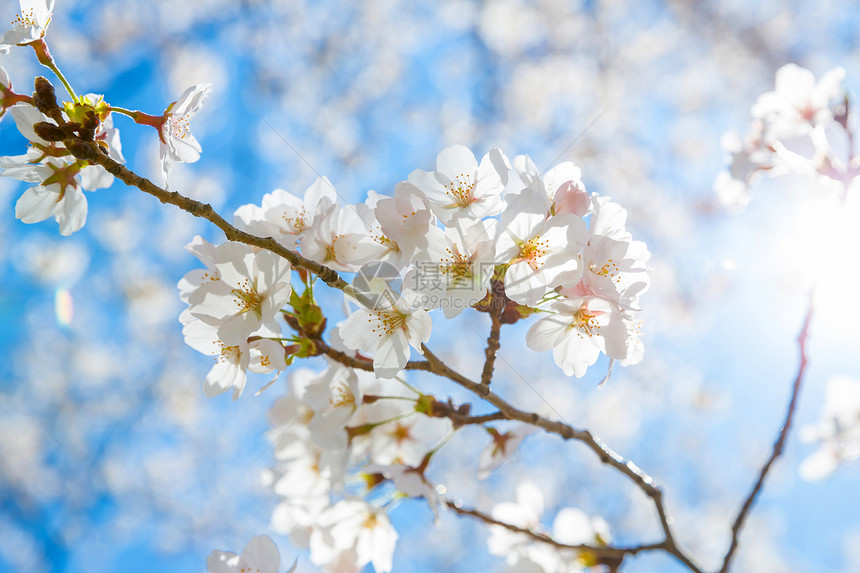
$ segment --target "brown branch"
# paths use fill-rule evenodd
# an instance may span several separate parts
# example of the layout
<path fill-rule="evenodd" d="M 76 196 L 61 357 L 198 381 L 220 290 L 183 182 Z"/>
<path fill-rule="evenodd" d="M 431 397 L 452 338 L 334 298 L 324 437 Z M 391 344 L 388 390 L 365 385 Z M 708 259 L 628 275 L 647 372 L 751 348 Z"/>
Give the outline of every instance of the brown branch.
<path fill-rule="evenodd" d="M 794 383 L 784 422 L 780 430 L 769 458 L 762 467 L 757 480 L 752 490 L 746 498 L 732 526 L 732 539 L 719 573 L 726 573 L 729 569 L 731 561 L 738 547 L 739 534 L 742 528 L 746 518 L 763 486 L 766 477 L 772 465 L 783 452 L 791 426 L 807 364 L 806 345 L 808 338 L 810 325 L 813 313 L 813 300 L 811 294 L 803 326 L 797 338 L 800 357 L 800 362 Z"/>
<path fill-rule="evenodd" d="M 634 555 L 641 552 L 666 550 L 666 542 L 639 545 L 628 547 L 599 546 L 584 544 L 571 545 L 558 542 L 548 535 L 532 529 L 526 529 L 506 522 L 500 521 L 485 513 L 475 509 L 465 508 L 450 499 L 446 499 L 445 504 L 459 515 L 465 515 L 473 517 L 491 525 L 502 527 L 510 531 L 526 535 L 536 540 L 560 549 L 593 553 L 599 561 L 608 560 L 620 562 L 626 555 Z"/>
<path fill-rule="evenodd" d="M 343 291 L 348 285 L 334 270 L 314 261 L 307 259 L 295 252 L 285 248 L 271 237 L 265 238 L 256 236 L 240 230 L 226 221 L 209 205 L 184 196 L 177 192 L 168 191 L 156 185 L 147 179 L 136 174 L 103 153 L 95 142 L 74 138 L 63 140 L 64 145 L 75 157 L 101 166 L 112 175 L 126 184 L 154 196 L 163 203 L 174 205 L 195 216 L 208 220 L 224 232 L 228 240 L 240 242 L 270 251 L 289 261 L 293 267 L 305 269 L 316 275 L 329 286 Z"/>
<path fill-rule="evenodd" d="M 702 573 L 701 569 L 687 557 L 677 545 L 670 526 L 671 521 L 665 509 L 662 490 L 654 484 L 654 480 L 631 462 L 626 460 L 589 431 L 576 429 L 565 423 L 543 417 L 536 413 L 519 410 L 491 391 L 488 386 L 472 381 L 449 367 L 431 352 L 427 346 L 422 344 L 421 349 L 427 361 L 409 361 L 404 369 L 427 371 L 455 382 L 496 406 L 506 420 L 515 420 L 533 425 L 560 436 L 566 440 L 576 440 L 582 442 L 596 454 L 601 462 L 612 467 L 627 477 L 652 500 L 657 511 L 665 538 L 661 545 L 664 550 L 680 561 L 695 573 Z M 322 343 L 327 349 L 324 354 L 348 366 L 370 371 L 374 368 L 370 361 L 354 358 L 333 349 Z"/>
<path fill-rule="evenodd" d="M 485 350 L 485 361 L 481 377 L 481 384 L 487 387 L 490 385 L 492 379 L 496 354 L 500 347 L 501 315 L 505 305 L 503 300 L 491 295 L 489 303 L 490 306 L 489 313 L 491 320 L 491 329 L 487 341 L 487 346 Z"/>

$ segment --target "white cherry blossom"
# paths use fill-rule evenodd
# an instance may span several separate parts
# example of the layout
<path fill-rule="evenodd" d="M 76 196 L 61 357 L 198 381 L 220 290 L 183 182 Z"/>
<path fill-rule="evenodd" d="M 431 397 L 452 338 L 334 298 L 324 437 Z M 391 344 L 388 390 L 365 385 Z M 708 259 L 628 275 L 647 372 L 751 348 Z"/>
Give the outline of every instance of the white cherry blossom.
<path fill-rule="evenodd" d="M 379 197 L 375 205 L 374 212 L 376 219 L 384 235 L 397 243 L 404 261 L 411 261 L 416 252 L 427 247 L 429 230 L 436 220 L 426 203 L 422 193 L 415 186 L 408 182 L 401 182 L 396 185 L 393 197 Z"/>
<path fill-rule="evenodd" d="M 285 190 L 277 189 L 263 196 L 261 206 L 251 204 L 243 205 L 236 210 L 234 216 L 237 224 L 247 231 L 264 237 L 271 236 L 288 248 L 294 249 L 298 245 L 302 238 L 314 225 L 316 218 L 337 202 L 337 196 L 334 187 L 326 177 L 319 177 L 307 188 L 302 199 Z"/>
<path fill-rule="evenodd" d="M 501 193 L 504 187 L 502 181 L 502 173 L 507 176 L 506 160 L 500 151 L 496 149 L 484 156 L 479 165 L 472 151 L 461 145 L 455 145 L 445 149 L 438 154 L 435 171 L 414 170 L 409 176 L 409 181 L 424 194 L 430 207 L 441 222 L 447 225 L 457 216 L 463 216 L 475 219 L 499 214 L 502 209 Z"/>
<path fill-rule="evenodd" d="M 370 225 L 361 218 L 355 206 L 351 205 L 344 206 L 332 205 L 316 219 L 312 228 L 307 232 L 302 241 L 301 251 L 304 256 L 321 263 L 337 271 L 355 272 L 365 263 L 376 260 L 383 256 L 388 249 L 372 238 Z"/>
<path fill-rule="evenodd" d="M 768 123 L 767 134 L 772 139 L 780 139 L 807 134 L 815 128 L 833 121 L 834 117 L 830 102 L 843 95 L 842 83 L 846 72 L 843 68 L 835 68 L 826 73 L 817 83 L 812 72 L 794 64 L 787 64 L 776 71 L 775 89 L 760 96 L 752 109 L 752 116 Z"/>
<path fill-rule="evenodd" d="M 12 28 L 6 32 L 0 43 L 0 53 L 6 54 L 13 45 L 26 45 L 42 39 L 51 20 L 52 13 L 54 8 L 55 0 L 19 0 L 20 13 L 12 22 Z"/>
<path fill-rule="evenodd" d="M 650 280 L 646 264 L 651 255 L 642 241 L 620 240 L 600 235 L 593 235 L 583 249 L 580 255 L 582 266 L 581 280 L 575 287 L 562 289 L 561 293 L 568 297 L 593 295 L 603 298 L 618 305 L 625 310 L 640 310 L 637 299 L 649 288 Z"/>
<path fill-rule="evenodd" d="M 163 116 L 163 122 L 160 128 L 160 156 L 162 172 L 165 187 L 168 187 L 168 177 L 173 163 L 193 163 L 199 159 L 202 148 L 190 129 L 190 121 L 200 110 L 211 90 L 211 84 L 197 84 L 186 89 L 179 99 L 168 106 Z"/>
<path fill-rule="evenodd" d="M 213 326 L 192 318 L 187 311 L 183 315 L 187 321 L 182 329 L 186 344 L 204 354 L 216 357 L 216 362 L 207 375 L 204 382 L 204 394 L 210 398 L 218 395 L 232 388 L 234 401 L 242 394 L 247 381 L 246 370 L 263 374 L 286 369 L 284 346 L 277 341 L 266 338 L 260 338 L 249 342 L 242 340 L 231 347 L 219 339 L 217 329 Z M 268 336 L 278 336 L 277 332 L 261 332 Z"/>
<path fill-rule="evenodd" d="M 536 351 L 552 350 L 555 363 L 569 376 L 582 377 L 589 366 L 595 363 L 601 351 L 613 359 L 624 359 L 627 355 L 628 330 L 617 306 L 603 299 L 594 297 L 564 299 L 553 303 L 551 307 L 553 314 L 539 320 L 528 331 L 526 337 L 527 346 Z"/>
<path fill-rule="evenodd" d="M 405 276 L 404 283 L 414 294 L 414 301 L 429 309 L 441 307 L 446 318 L 452 318 L 458 315 L 465 309 L 479 302 L 486 294 L 488 286 L 494 272 L 495 256 L 495 244 L 486 224 L 481 220 L 470 223 L 458 221 L 457 226 L 444 229 L 430 227 L 427 234 L 428 238 L 427 246 L 415 254 L 413 261 L 414 268 Z"/>
<path fill-rule="evenodd" d="M 219 277 L 199 285 L 202 295 L 189 295 L 190 313 L 195 317 L 218 328 L 218 338 L 228 346 L 234 346 L 244 341 L 255 331 L 265 324 L 270 330 L 279 331 L 274 322 L 275 316 L 289 299 L 291 271 L 289 262 L 268 251 L 257 251 L 250 246 L 239 243 L 229 242 L 215 247 L 213 265 Z"/>
<path fill-rule="evenodd" d="M 564 214 L 547 218 L 549 201 L 544 194 L 530 188 L 525 190 L 512 201 L 502 215 L 497 247 L 497 260 L 510 263 L 504 278 L 506 295 L 516 302 L 530 306 L 536 306 L 549 290 L 566 282 L 580 270 L 579 253 L 589 238 L 585 222 L 578 215 Z"/>
<path fill-rule="evenodd" d="M 424 475 L 424 468 L 397 464 L 391 465 L 372 464 L 362 469 L 365 474 L 379 474 L 392 481 L 400 493 L 408 497 L 425 499 L 434 515 L 434 520 L 438 526 L 439 513 L 443 504 L 442 498 L 435 488 Z"/>
<path fill-rule="evenodd" d="M 350 556 L 353 567 L 360 568 L 370 562 L 378 573 L 392 571 L 392 558 L 398 536 L 384 510 L 359 499 L 348 498 L 326 509 L 319 518 L 318 528 L 313 531 L 310 538 L 311 560 L 315 565 L 327 565 L 346 555 Z"/>
<path fill-rule="evenodd" d="M 500 432 L 494 428 L 487 428 L 492 438 L 492 440 L 482 452 L 479 460 L 479 464 L 477 476 L 480 479 L 484 479 L 494 470 L 507 460 L 519 447 L 524 438 L 530 434 L 536 431 L 536 427 L 526 424 L 521 424 L 512 430 L 505 432 Z"/>
<path fill-rule="evenodd" d="M 374 373 L 381 378 L 393 378 L 404 368 L 409 359 L 411 346 L 420 351 L 421 345 L 429 340 L 432 324 L 431 318 L 425 310 L 409 305 L 404 297 L 376 280 L 368 284 L 376 296 L 372 307 L 365 306 L 354 311 L 338 329 L 344 343 L 349 349 L 373 352 Z"/>

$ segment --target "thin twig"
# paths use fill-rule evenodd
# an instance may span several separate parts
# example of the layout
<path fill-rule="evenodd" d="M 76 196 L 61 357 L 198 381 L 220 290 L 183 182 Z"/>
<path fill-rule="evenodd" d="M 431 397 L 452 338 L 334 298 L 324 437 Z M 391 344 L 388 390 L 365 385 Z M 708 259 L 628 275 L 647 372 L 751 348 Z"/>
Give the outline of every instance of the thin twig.
<path fill-rule="evenodd" d="M 490 334 L 487 339 L 487 346 L 485 350 L 485 361 L 482 372 L 481 379 L 481 384 L 487 387 L 490 385 L 492 379 L 496 354 L 500 347 L 501 315 L 504 309 L 504 300 L 491 296 L 489 303 L 489 313 L 491 320 L 491 327 Z"/>
<path fill-rule="evenodd" d="M 599 558 L 601 557 L 622 558 L 626 555 L 634 555 L 641 552 L 665 550 L 666 546 L 665 542 L 639 545 L 628 547 L 599 546 L 584 544 L 571 545 L 558 542 L 548 535 L 532 529 L 527 529 L 505 522 L 498 520 L 487 514 L 476 509 L 466 508 L 452 500 L 446 498 L 445 502 L 448 507 L 460 515 L 467 515 L 478 519 L 490 525 L 502 527 L 510 531 L 526 535 L 536 540 L 560 549 L 592 553 Z"/>
<path fill-rule="evenodd" d="M 537 426 L 548 432 L 556 434 L 567 440 L 576 440 L 584 443 L 596 454 L 601 462 L 612 467 L 633 481 L 653 502 L 657 511 L 665 538 L 662 545 L 666 552 L 672 555 L 695 573 L 702 573 L 701 569 L 678 547 L 671 529 L 671 521 L 665 508 L 662 490 L 654 484 L 653 479 L 631 462 L 626 460 L 589 431 L 576 429 L 565 423 L 543 417 L 536 413 L 519 410 L 491 391 L 489 387 L 471 380 L 450 368 L 430 351 L 426 345 L 422 345 L 421 349 L 427 361 L 409 361 L 404 369 L 426 371 L 451 380 L 476 394 L 498 408 L 506 420 L 515 420 Z M 373 369 L 371 361 L 358 359 L 329 348 L 326 355 L 349 366 L 369 371 Z"/>
<path fill-rule="evenodd" d="M 799 348 L 800 362 L 794 383 L 785 419 L 768 459 L 762 467 L 755 485 L 745 500 L 732 526 L 732 539 L 719 573 L 726 573 L 738 546 L 739 534 L 744 524 L 746 518 L 763 486 L 766 477 L 772 465 L 783 452 L 792 423 L 807 364 L 806 345 L 808 338 L 810 325 L 813 313 L 813 299 L 811 294 L 803 326 L 797 338 Z"/>
<path fill-rule="evenodd" d="M 316 275 L 329 286 L 341 290 L 348 288 L 348 283 L 341 278 L 336 271 L 319 263 L 305 258 L 299 254 L 284 247 L 271 237 L 265 238 L 256 236 L 240 230 L 226 221 L 209 205 L 184 196 L 177 192 L 168 191 L 156 185 L 147 179 L 136 174 L 103 153 L 94 142 L 73 138 L 62 141 L 66 147 L 75 157 L 101 166 L 108 172 L 128 185 L 154 196 L 163 203 L 172 204 L 193 215 L 210 221 L 224 232 L 228 240 L 240 242 L 271 251 L 289 261 L 293 267 L 305 269 Z"/>

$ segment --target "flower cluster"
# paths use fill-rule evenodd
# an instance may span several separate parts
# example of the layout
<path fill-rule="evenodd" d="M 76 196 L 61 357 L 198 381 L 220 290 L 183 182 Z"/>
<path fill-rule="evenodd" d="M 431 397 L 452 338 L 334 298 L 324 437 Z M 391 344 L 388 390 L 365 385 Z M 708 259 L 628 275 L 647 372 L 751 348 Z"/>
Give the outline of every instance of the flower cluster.
<path fill-rule="evenodd" d="M 88 206 L 83 191 L 92 191 L 110 186 L 114 178 L 102 167 L 77 157 L 62 143 L 70 138 L 96 143 L 101 151 L 117 163 L 124 164 L 118 130 L 113 127 L 113 111 L 127 115 L 139 123 L 157 128 L 161 144 L 161 164 L 165 187 L 173 163 L 198 161 L 202 147 L 190 131 L 189 120 L 199 111 L 210 91 L 209 84 L 196 85 L 189 88 L 159 116 L 112 107 L 98 94 L 77 96 L 53 60 L 44 37 L 52 16 L 55 0 L 19 0 L 20 12 L 0 42 L 0 53 L 7 53 L 13 46 L 32 46 L 41 63 L 53 71 L 63 83 L 71 99 L 59 106 L 53 87 L 45 78 L 37 77 L 34 96 L 15 93 L 5 69 L 0 68 L 0 118 L 9 110 L 19 130 L 29 140 L 30 146 L 24 155 L 0 157 L 0 175 L 37 184 L 26 191 L 16 204 L 16 217 L 26 223 L 36 223 L 53 216 L 59 224 L 61 235 L 68 235 L 81 229 L 86 221 Z"/>
<path fill-rule="evenodd" d="M 50 84 L 37 81 L 37 91 L 33 98 L 13 93 L 7 79 L 2 88 L 5 100 L 16 101 L 8 110 L 20 132 L 29 140 L 29 148 L 24 155 L 0 157 L 0 175 L 35 184 L 23 194 L 16 204 L 15 211 L 16 217 L 26 223 L 35 223 L 53 216 L 59 224 L 61 235 L 68 235 L 82 228 L 86 219 L 88 206 L 83 192 L 109 187 L 114 178 L 100 166 L 75 158 L 60 140 L 65 134 L 55 119 L 90 130 L 91 136 L 111 158 L 120 163 L 124 163 L 118 129 L 114 128 L 111 114 L 101 95 L 89 94 L 79 98 L 76 104 L 67 104 L 62 112 L 58 109 Z M 53 117 L 49 117 L 37 107 L 47 111 L 54 110 Z M 0 68 L 0 80 L 6 80 L 6 72 Z"/>
<path fill-rule="evenodd" d="M 310 548 L 311 561 L 329 571 L 356 571 L 370 562 L 377 571 L 390 571 L 397 535 L 386 513 L 400 497 L 424 497 L 435 511 L 440 504 L 439 496 L 423 475 L 431 456 L 452 430 L 450 419 L 427 416 L 422 411 L 428 399 L 401 381 L 377 378 L 372 373 L 346 367 L 332 361 L 326 370 L 316 373 L 303 369 L 296 370 L 291 379 L 291 393 L 274 404 L 269 417 L 273 427 L 269 435 L 274 448 L 276 465 L 263 476 L 280 500 L 272 519 L 273 528 L 289 536 L 297 546 Z M 386 491 L 382 483 L 392 483 L 395 489 Z"/>
<path fill-rule="evenodd" d="M 753 119 L 746 136 L 742 138 L 736 133 L 727 133 L 723 140 L 723 149 L 730 154 L 730 167 L 718 176 L 715 187 L 721 202 L 730 207 L 743 207 L 749 200 L 749 185 L 754 176 L 765 171 L 773 175 L 797 173 L 818 177 L 826 186 L 838 186 L 844 194 L 860 172 L 860 159 L 855 158 L 850 147 L 853 139 L 850 122 L 850 105 L 843 86 L 845 71 L 841 68 L 832 69 L 816 82 L 812 72 L 794 64 L 787 64 L 776 72 L 775 89 L 760 96 L 751 111 Z"/>
<path fill-rule="evenodd" d="M 626 211 L 608 198 L 586 192 L 577 167 L 566 161 L 542 175 L 527 156 L 518 156 L 511 162 L 498 148 L 479 160 L 464 146 L 452 146 L 439 153 L 435 171 L 417 170 L 396 186 L 392 198 L 371 192 L 364 204 L 339 206 L 333 185 L 322 177 L 308 189 L 303 200 L 279 189 L 264 197 L 261 206 L 247 204 L 236 211 L 236 223 L 249 233 L 273 237 L 285 247 L 299 250 L 302 255 L 338 271 L 358 273 L 348 296 L 358 306 L 336 330 L 348 349 L 372 354 L 375 374 L 392 379 L 406 366 L 413 348 L 419 352 L 429 338 L 432 324 L 428 311 L 441 308 L 446 319 L 482 302 L 505 307 L 507 323 L 537 311 L 547 315 L 528 332 L 527 344 L 536 351 L 553 350 L 555 361 L 567 374 L 581 377 L 603 352 L 612 360 L 635 364 L 643 356 L 639 339 L 638 300 L 649 284 L 646 263 L 650 254 L 644 244 L 633 240 L 626 228 Z"/>
<path fill-rule="evenodd" d="M 459 409 L 413 389 L 402 377 L 413 349 L 422 353 L 432 330 L 431 312 L 440 309 L 445 318 L 453 318 L 469 308 L 495 313 L 495 319 L 509 324 L 539 312 L 541 316 L 526 334 L 526 342 L 534 351 L 553 350 L 554 361 L 569 375 L 582 376 L 601 354 L 628 364 L 641 360 L 639 297 L 648 287 L 647 248 L 626 230 L 626 211 L 608 198 L 586 192 L 577 167 L 566 161 L 542 175 L 526 155 L 510 160 L 498 149 L 479 160 L 464 146 L 453 146 L 439 153 L 435 171 L 415 171 L 388 197 L 372 192 L 362 205 L 340 205 L 332 182 L 321 176 L 300 198 L 280 188 L 264 196 L 261 205 L 243 205 L 235 213 L 235 225 L 255 235 L 271 237 L 283 247 L 343 273 L 356 273 L 345 289 L 347 318 L 328 332 L 330 343 L 322 341 L 328 324 L 313 296 L 313 282 L 304 270 L 299 273 L 303 287 L 291 288 L 291 265 L 273 253 L 238 243 L 211 244 L 198 237 L 187 247 L 206 267 L 187 274 L 179 284 L 180 296 L 188 305 L 181 319 L 187 343 L 201 352 L 218 357 L 203 386 L 208 397 L 232 388 L 236 399 L 246 385 L 246 371 L 269 373 L 282 370 L 297 357 L 327 355 L 328 367 L 318 374 L 299 368 L 290 378 L 290 393 L 277 401 L 270 414 L 276 465 L 265 473 L 265 481 L 281 499 L 272 519 L 274 529 L 290 535 L 296 545 L 310 548 L 311 561 L 329 571 L 356 570 L 370 563 L 379 571 L 390 571 L 397 535 L 386 513 L 400 497 L 423 498 L 437 514 L 443 500 L 425 475 L 431 458 L 456 432 Z M 476 468 L 483 478 L 514 452 L 532 428 L 521 425 L 506 431 L 485 427 L 491 439 Z M 518 557 L 553 572 L 580 558 L 577 552 L 540 557 L 537 547 Z M 576 521 L 580 516 L 570 509 L 563 519 Z"/>
<path fill-rule="evenodd" d="M 534 538 L 522 533 L 514 532 L 499 526 L 491 526 L 488 547 L 491 554 L 504 556 L 511 571 L 537 571 L 545 573 L 571 573 L 583 571 L 595 564 L 592 554 L 571 549 L 558 549 L 547 544 L 536 542 Z M 581 545 L 602 546 L 611 542 L 608 524 L 600 517 L 590 517 L 577 508 L 563 508 L 556 514 L 551 532 L 555 542 L 567 545 Z M 493 518 L 531 532 L 542 533 L 541 518 L 544 507 L 543 493 L 533 482 L 521 482 L 516 489 L 516 502 L 505 502 L 495 505 L 492 514 Z"/>

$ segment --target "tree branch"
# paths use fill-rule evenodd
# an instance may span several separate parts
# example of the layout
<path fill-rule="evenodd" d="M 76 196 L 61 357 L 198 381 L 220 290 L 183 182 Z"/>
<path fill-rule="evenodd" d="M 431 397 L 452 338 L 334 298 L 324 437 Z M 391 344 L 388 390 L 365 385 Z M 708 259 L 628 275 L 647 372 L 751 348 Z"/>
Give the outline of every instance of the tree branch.
<path fill-rule="evenodd" d="M 289 261 L 293 267 L 305 269 L 318 276 L 327 285 L 342 291 L 349 286 L 333 269 L 306 258 L 284 247 L 271 237 L 265 238 L 259 237 L 240 230 L 225 220 L 209 205 L 184 196 L 177 192 L 168 191 L 156 185 L 147 179 L 136 174 L 103 153 L 96 143 L 75 138 L 70 138 L 63 141 L 64 146 L 76 157 L 101 166 L 112 175 L 125 183 L 155 197 L 163 203 L 174 205 L 197 217 L 203 218 L 211 222 L 224 232 L 228 240 L 239 242 L 271 251 Z"/>
<path fill-rule="evenodd" d="M 654 480 L 631 462 L 626 460 L 589 431 L 576 429 L 565 423 L 548 419 L 537 414 L 519 410 L 491 391 L 489 387 L 472 381 L 450 368 L 430 351 L 426 345 L 421 346 L 427 361 L 409 361 L 405 369 L 427 371 L 449 379 L 469 390 L 497 407 L 506 420 L 514 420 L 537 426 L 566 440 L 576 440 L 584 443 L 597 455 L 601 462 L 612 467 L 627 477 L 654 502 L 665 538 L 660 547 L 680 561 L 695 573 L 702 573 L 701 569 L 687 557 L 677 545 L 671 529 L 671 522 L 664 505 L 662 490 L 654 484 Z M 351 357 L 329 347 L 320 341 L 325 349 L 324 354 L 346 365 L 369 371 L 373 370 L 372 362 Z"/>
<path fill-rule="evenodd" d="M 763 486 L 766 477 L 772 465 L 783 452 L 791 426 L 807 364 L 806 345 L 808 338 L 810 325 L 813 313 L 813 299 L 811 294 L 807 311 L 803 325 L 797 339 L 799 348 L 800 362 L 794 383 L 784 422 L 780 430 L 769 458 L 762 467 L 756 482 L 740 509 L 732 527 L 732 539 L 719 573 L 726 573 L 729 569 L 733 557 L 738 547 L 739 535 L 746 518 Z"/>
<path fill-rule="evenodd" d="M 491 320 L 491 330 L 487 340 L 487 346 L 485 350 L 485 361 L 481 377 L 481 384 L 488 387 L 492 379 L 496 354 L 500 347 L 501 314 L 504 309 L 504 301 L 492 295 L 489 302 L 489 313 Z"/>
<path fill-rule="evenodd" d="M 485 513 L 475 509 L 466 508 L 447 498 L 445 502 L 447 506 L 458 514 L 471 516 L 488 524 L 502 527 L 510 531 L 526 535 L 536 540 L 560 549 L 592 553 L 599 559 L 610 558 L 614 561 L 622 559 L 627 555 L 634 555 L 641 552 L 666 550 L 666 542 L 647 544 L 628 547 L 598 546 L 585 544 L 571 545 L 558 542 L 548 535 L 532 529 L 525 529 L 509 523 L 500 521 Z"/>

